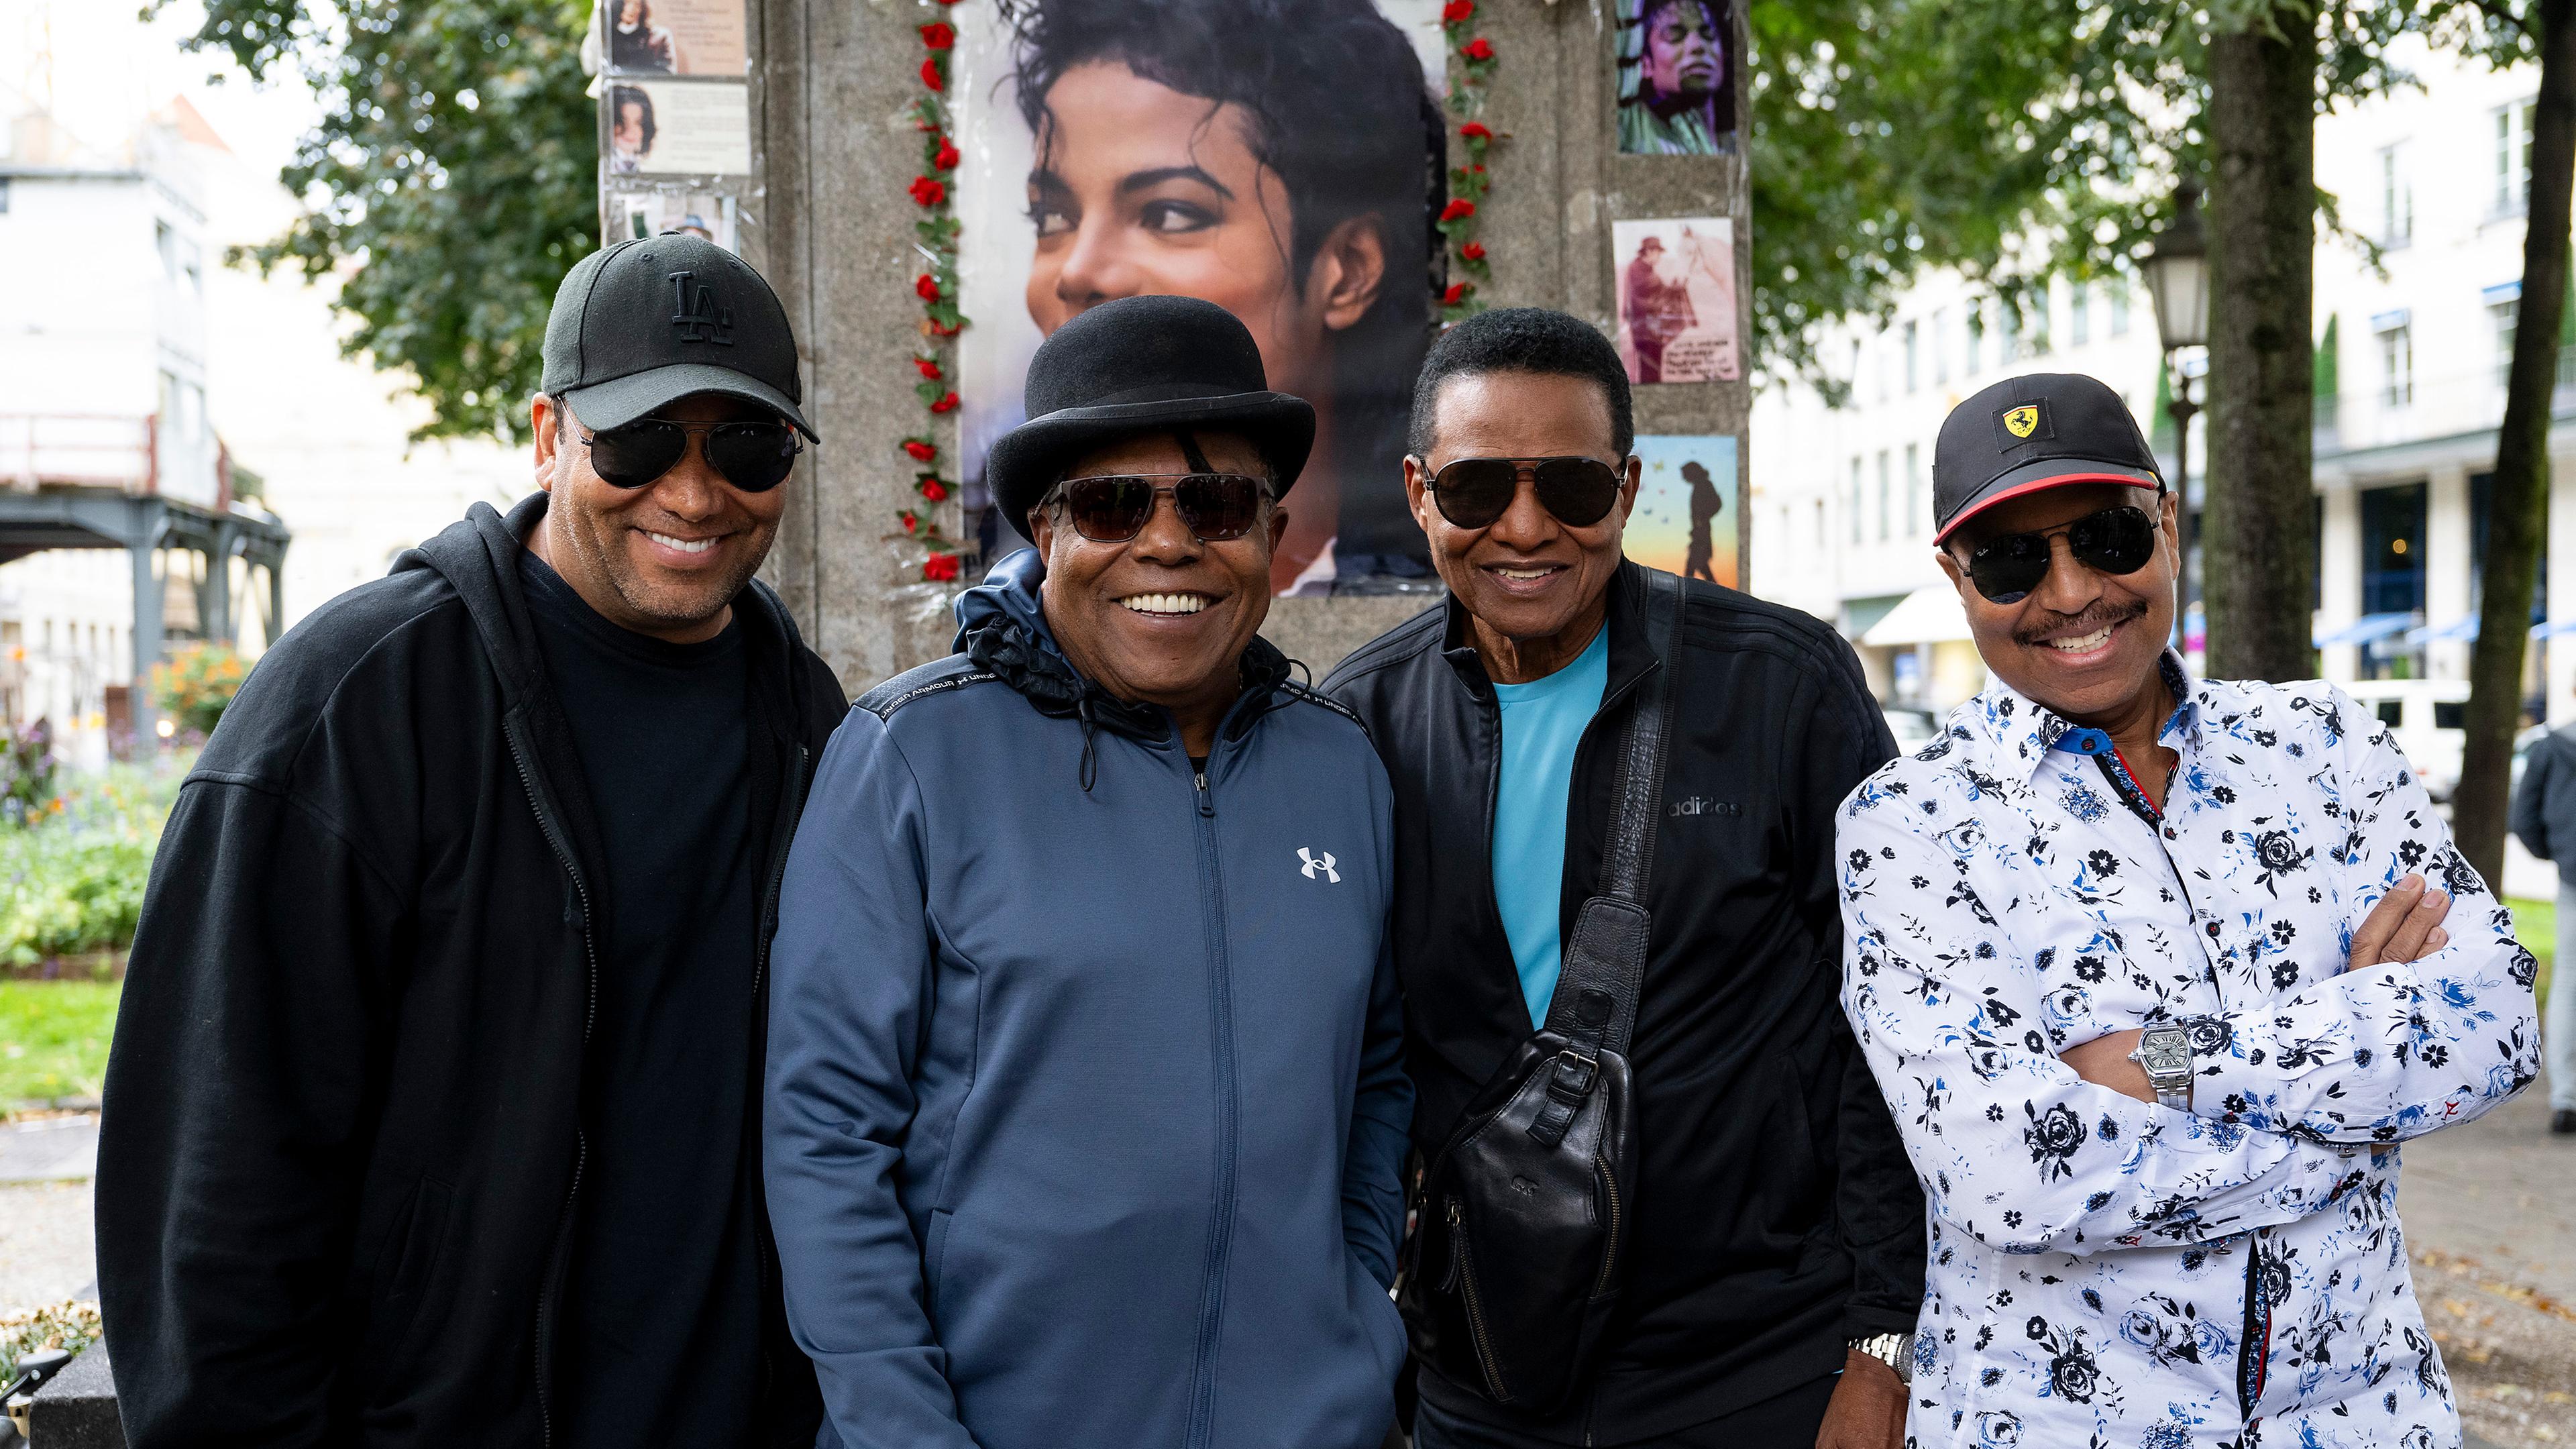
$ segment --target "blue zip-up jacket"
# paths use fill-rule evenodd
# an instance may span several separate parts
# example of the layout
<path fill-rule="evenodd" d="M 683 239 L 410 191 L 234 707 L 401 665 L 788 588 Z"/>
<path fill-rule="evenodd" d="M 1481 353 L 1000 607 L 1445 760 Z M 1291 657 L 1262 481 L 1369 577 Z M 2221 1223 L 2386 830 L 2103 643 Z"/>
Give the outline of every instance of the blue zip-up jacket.
<path fill-rule="evenodd" d="M 861 699 L 825 750 L 785 872 L 773 959 L 763 1163 L 792 1329 L 817 1366 L 830 1417 L 819 1444 L 857 1449 L 1377 1449 L 1389 1428 L 1405 1333 L 1390 1300 L 1411 1089 L 1399 1066 L 1400 1006 L 1386 940 L 1393 840 L 1389 782 L 1359 723 L 1342 707 L 1289 682 L 1279 651 L 1257 638 L 1244 657 L 1245 686 L 1199 775 L 1165 712 L 1120 702 L 1079 678 L 1055 649 L 1039 609 L 1037 556 L 1023 552 L 959 600 L 961 654 L 899 676 Z"/>

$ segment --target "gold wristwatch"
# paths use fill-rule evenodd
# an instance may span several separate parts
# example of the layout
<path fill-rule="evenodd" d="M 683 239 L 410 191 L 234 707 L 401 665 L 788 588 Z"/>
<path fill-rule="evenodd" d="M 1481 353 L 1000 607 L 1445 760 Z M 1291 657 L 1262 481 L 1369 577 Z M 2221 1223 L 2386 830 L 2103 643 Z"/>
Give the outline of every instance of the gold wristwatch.
<path fill-rule="evenodd" d="M 1850 1351 L 1877 1359 L 1887 1364 L 1901 1381 L 1910 1385 L 1913 1366 L 1914 1334 L 1887 1333 L 1868 1337 L 1847 1340 L 1847 1347 Z"/>

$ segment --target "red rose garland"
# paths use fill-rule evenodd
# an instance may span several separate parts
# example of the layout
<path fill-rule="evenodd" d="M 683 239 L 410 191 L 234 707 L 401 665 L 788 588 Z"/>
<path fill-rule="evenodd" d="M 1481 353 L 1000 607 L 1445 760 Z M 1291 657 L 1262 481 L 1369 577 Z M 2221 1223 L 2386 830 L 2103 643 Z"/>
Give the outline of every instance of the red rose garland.
<path fill-rule="evenodd" d="M 915 223 L 919 249 L 932 259 L 930 268 L 915 279 L 914 292 L 923 305 L 922 350 L 910 358 L 917 372 L 916 394 L 934 419 L 958 410 L 960 398 L 949 384 L 943 344 L 967 324 L 957 306 L 959 224 L 952 207 L 955 172 L 962 156 L 950 136 L 951 114 L 944 99 L 957 32 L 951 24 L 940 20 L 917 27 L 926 52 L 918 73 L 927 94 L 916 99 L 911 115 L 917 130 L 924 135 L 922 173 L 910 182 L 907 193 L 923 214 Z M 944 533 L 929 508 L 907 507 L 898 513 L 903 535 L 927 548 L 919 576 L 926 582 L 943 583 L 959 579 L 964 544 Z M 939 472 L 940 448 L 935 438 L 923 433 L 901 440 L 902 452 L 916 467 L 915 494 L 933 508 L 950 498 L 956 486 Z M 937 0 L 941 5 L 955 5 L 959 0 Z"/>
<path fill-rule="evenodd" d="M 1450 168 L 1450 198 L 1435 224 L 1449 243 L 1453 268 L 1475 279 L 1452 281 L 1441 296 L 1443 322 L 1453 323 L 1484 309 L 1486 304 L 1477 296 L 1478 282 L 1490 282 L 1490 265 L 1484 245 L 1477 238 L 1481 225 L 1480 206 L 1491 188 L 1485 160 L 1498 135 L 1476 118 L 1481 115 L 1498 58 L 1491 41 L 1474 32 L 1479 0 L 1447 0 L 1442 9 L 1443 32 L 1452 54 L 1446 104 L 1453 115 L 1463 118 L 1457 133 L 1466 164 Z"/>

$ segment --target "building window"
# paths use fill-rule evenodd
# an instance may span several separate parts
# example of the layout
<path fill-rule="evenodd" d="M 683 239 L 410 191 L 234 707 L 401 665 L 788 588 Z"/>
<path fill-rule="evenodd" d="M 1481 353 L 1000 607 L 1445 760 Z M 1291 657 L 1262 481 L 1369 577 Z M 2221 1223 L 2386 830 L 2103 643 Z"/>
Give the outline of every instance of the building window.
<path fill-rule="evenodd" d="M 1879 541 L 1887 541 L 1891 536 L 1891 481 L 1890 454 L 1882 449 L 1876 457 L 1877 487 L 1877 534 Z"/>
<path fill-rule="evenodd" d="M 2052 349 L 2052 328 L 2053 296 L 2049 288 L 2043 284 L 2030 299 L 2030 313 L 2026 352 L 2033 358 L 2046 356 Z"/>
<path fill-rule="evenodd" d="M 2515 343 L 2518 300 L 2508 300 L 2490 304 L 2489 309 L 2496 339 L 2495 372 L 2497 385 L 2500 389 L 2508 384 Z"/>
<path fill-rule="evenodd" d="M 1815 546 L 1820 552 L 1826 548 L 1828 541 L 1828 510 L 1825 500 L 1818 498 L 1814 503 L 1813 514 Z"/>
<path fill-rule="evenodd" d="M 2382 217 L 2381 240 L 2383 245 L 2390 248 L 2403 247 L 2411 241 L 2413 216 L 2413 198 L 2410 184 L 2405 174 L 2401 147 L 2392 145 L 2378 152 Z"/>
<path fill-rule="evenodd" d="M 2412 366 L 2411 327 L 2403 322 L 2380 330 L 2379 337 L 2384 381 L 2382 399 L 2384 405 L 2394 408 L 2409 406 L 2412 401 Z"/>
<path fill-rule="evenodd" d="M 2019 308 L 2011 298 L 1999 301 L 1997 312 L 2000 334 L 1998 353 L 1998 364 L 2009 367 L 2021 357 Z"/>
<path fill-rule="evenodd" d="M 1949 339 L 1948 335 L 1949 315 L 1946 309 L 1935 311 L 1932 317 L 1931 344 L 1933 363 L 1933 379 L 1936 385 L 1948 383 L 1950 375 Z"/>
<path fill-rule="evenodd" d="M 1908 539 L 1918 537 L 1920 533 L 1922 478 L 1919 461 L 1919 445 L 1909 443 L 1904 449 L 1904 461 L 1906 481 L 1905 516 L 1905 535 Z"/>
<path fill-rule="evenodd" d="M 1903 375 L 1905 392 L 1909 395 L 1917 391 L 1919 383 L 1919 339 L 1917 322 L 1909 320 L 1903 326 Z"/>
<path fill-rule="evenodd" d="M 1850 473 L 1850 499 L 1851 541 L 1855 544 L 1863 543 L 1865 537 L 1864 526 L 1863 459 L 1856 454 L 1851 460 Z"/>
<path fill-rule="evenodd" d="M 1971 304 L 1966 313 L 1966 350 L 1963 377 L 1974 377 L 1982 368 L 1981 354 L 1986 325 L 1982 304 Z"/>
<path fill-rule="evenodd" d="M 2076 282 L 2070 289 L 2069 341 L 2071 346 L 2080 348 L 2088 344 L 2090 333 L 2091 286 L 2086 282 Z"/>
<path fill-rule="evenodd" d="M 2531 134 L 2537 103 L 2526 101 L 2504 107 L 2494 112 L 2494 188 L 2492 208 L 2495 215 L 2518 215 L 2527 209 L 2530 175 Z"/>
<path fill-rule="evenodd" d="M 2128 283 L 2124 277 L 2114 279 L 2109 289 L 2109 334 L 2114 337 L 2125 336 L 2130 328 L 2130 295 Z"/>

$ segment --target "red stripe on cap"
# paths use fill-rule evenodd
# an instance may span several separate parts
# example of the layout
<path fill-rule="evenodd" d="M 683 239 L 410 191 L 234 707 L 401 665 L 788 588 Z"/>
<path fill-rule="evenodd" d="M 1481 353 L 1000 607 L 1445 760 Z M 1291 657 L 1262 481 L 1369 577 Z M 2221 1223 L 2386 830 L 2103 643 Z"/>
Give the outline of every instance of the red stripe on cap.
<path fill-rule="evenodd" d="M 2084 483 L 2105 483 L 2135 487 L 2150 486 L 2134 476 L 2096 472 L 2077 472 L 2031 480 L 1985 498 L 1955 517 L 1936 534 L 1934 541 L 1937 547 L 1968 520 L 1998 503 L 2023 495 L 2055 487 Z M 2164 490 L 2164 485 L 2159 481 L 2153 485 L 2160 495 Z"/>

